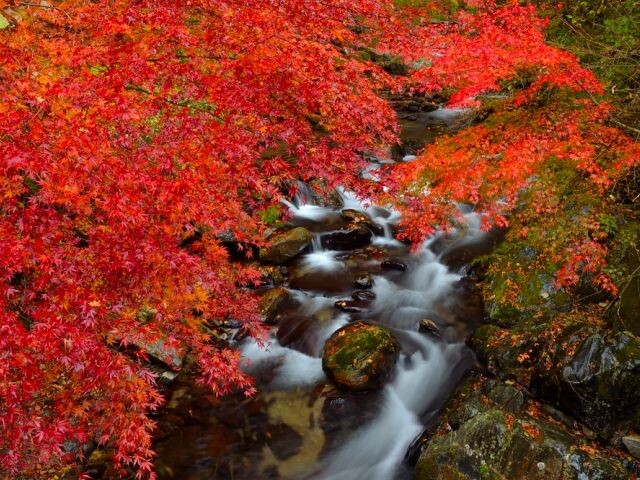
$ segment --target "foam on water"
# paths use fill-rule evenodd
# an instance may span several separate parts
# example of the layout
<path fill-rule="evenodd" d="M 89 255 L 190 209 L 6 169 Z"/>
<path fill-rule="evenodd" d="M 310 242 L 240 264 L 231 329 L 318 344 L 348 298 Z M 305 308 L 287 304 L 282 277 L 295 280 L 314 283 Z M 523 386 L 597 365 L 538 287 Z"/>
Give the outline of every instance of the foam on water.
<path fill-rule="evenodd" d="M 304 256 L 301 262 L 304 269 L 310 272 L 316 271 L 331 272 L 345 269 L 345 263 L 335 258 L 340 253 L 336 251 L 326 250 L 324 251 L 314 251 Z"/>
<path fill-rule="evenodd" d="M 253 340 L 245 342 L 241 350 L 243 357 L 247 360 L 242 369 L 250 373 L 263 364 L 267 362 L 272 365 L 275 376 L 271 383 L 274 388 L 291 388 L 319 383 L 325 379 L 320 358 L 309 356 L 295 350 L 280 346 L 276 343 L 272 343 L 269 347 L 265 348 L 257 345 Z"/>

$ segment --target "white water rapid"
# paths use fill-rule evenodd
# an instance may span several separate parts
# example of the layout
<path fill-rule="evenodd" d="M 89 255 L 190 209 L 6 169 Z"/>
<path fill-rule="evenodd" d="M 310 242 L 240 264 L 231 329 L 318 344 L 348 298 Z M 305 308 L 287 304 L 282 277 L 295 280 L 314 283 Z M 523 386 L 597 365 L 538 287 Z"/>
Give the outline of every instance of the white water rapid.
<path fill-rule="evenodd" d="M 455 271 L 442 262 L 443 256 L 462 245 L 481 243 L 486 235 L 478 229 L 479 219 L 472 213 L 468 213 L 469 228 L 450 236 L 456 241 L 446 243 L 440 234 L 426 242 L 418 254 L 410 254 L 407 247 L 393 237 L 391 232 L 400 217 L 397 212 L 377 207 L 366 207 L 348 192 L 340 192 L 344 208 L 366 213 L 381 229 L 382 234 L 373 236 L 371 244 L 386 255 L 402 262 L 407 271 L 388 271 L 379 268 L 380 260 L 375 258 L 354 259 L 350 252 L 323 249 L 320 239 L 331 232 L 324 231 L 322 225 L 340 218 L 340 210 L 317 206 L 311 193 L 304 189 L 294 202 L 287 202 L 295 223 L 304 225 L 313 230 L 316 237 L 312 251 L 302 256 L 296 267 L 305 276 L 319 279 L 317 288 L 289 290 L 298 306 L 286 328 L 296 330 L 295 339 L 283 346 L 276 339 L 268 352 L 249 341 L 243 347 L 243 355 L 251 360 L 250 373 L 268 365 L 272 373 L 268 388 L 286 390 L 314 387 L 327 381 L 322 371 L 321 358 L 324 341 L 337 329 L 356 319 L 387 326 L 392 330 L 403 348 L 391 381 L 376 397 L 374 412 L 354 430 L 347 427 L 329 448 L 325 445 L 313 465 L 289 465 L 280 469 L 277 478 L 316 480 L 385 480 L 403 478 L 401 466 L 409 445 L 424 429 L 425 424 L 431 421 L 474 359 L 463 341 L 468 331 L 461 316 L 457 297 L 463 277 L 462 270 Z M 326 283 L 338 285 L 354 271 L 367 271 L 372 272 L 374 298 L 362 312 L 350 313 L 335 311 L 334 302 L 348 298 L 354 287 L 338 287 L 328 292 L 320 286 Z M 438 326 L 438 336 L 418 332 L 422 319 L 429 319 Z M 338 397 L 337 403 L 348 401 Z"/>

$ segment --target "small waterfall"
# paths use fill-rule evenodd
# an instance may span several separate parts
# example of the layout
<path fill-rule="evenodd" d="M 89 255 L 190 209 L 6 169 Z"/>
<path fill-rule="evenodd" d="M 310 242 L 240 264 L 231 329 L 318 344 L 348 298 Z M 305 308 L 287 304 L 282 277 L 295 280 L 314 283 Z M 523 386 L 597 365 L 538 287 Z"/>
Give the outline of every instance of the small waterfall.
<path fill-rule="evenodd" d="M 381 393 L 377 414 L 360 428 L 346 437 L 341 447 L 329 452 L 319 461 L 302 473 L 284 475 L 280 478 L 314 480 L 389 480 L 394 478 L 410 443 L 422 431 L 425 420 L 435 415 L 472 361 L 472 355 L 463 342 L 464 338 L 454 328 L 445 340 L 432 338 L 418 332 L 420 320 L 431 319 L 445 332 L 451 319 L 441 312 L 462 278 L 461 273 L 449 269 L 431 247 L 441 234 L 427 241 L 418 254 L 409 254 L 407 246 L 393 238 L 392 229 L 401 216 L 393 209 L 366 205 L 349 192 L 340 190 L 344 208 L 363 212 L 382 228 L 383 234 L 374 236 L 372 245 L 392 251 L 406 263 L 408 269 L 401 275 L 385 275 L 383 271 L 373 276 L 375 298 L 364 313 L 358 314 L 357 318 L 387 326 L 393 330 L 403 347 L 393 380 Z M 349 313 L 327 314 L 329 318 L 324 321 L 317 320 L 323 312 L 332 312 L 334 301 L 344 298 L 344 294 L 308 291 L 290 290 L 291 294 L 300 306 L 294 318 L 313 318 L 303 335 L 305 339 L 284 347 L 276 343 L 267 355 L 253 346 L 245 347 L 243 353 L 255 364 L 276 359 L 271 387 L 295 388 L 303 377 L 309 385 L 323 380 L 320 358 L 323 345 L 332 332 L 354 319 Z M 349 269 L 343 258 L 349 253 L 327 250 L 322 247 L 321 236 L 329 232 L 315 232 L 312 251 L 299 260 L 299 270 L 308 275 L 325 275 L 344 276 L 349 274 Z M 292 202 L 287 202 L 294 222 L 321 222 L 341 212 L 325 207 L 304 203 L 305 199 L 315 202 L 314 197 L 306 191 Z M 484 234 L 479 229 L 480 218 L 468 211 L 468 228 L 457 233 L 457 241 L 472 243 Z"/>
<path fill-rule="evenodd" d="M 401 215 L 390 205 L 373 205 L 340 188 L 336 189 L 342 208 L 326 207 L 310 187 L 299 182 L 294 199 L 281 201 L 288 208 L 292 224 L 305 227 L 314 234 L 310 251 L 286 264 L 287 291 L 290 297 L 286 307 L 278 311 L 278 324 L 266 349 L 247 338 L 239 347 L 246 361 L 243 368 L 254 377 L 259 394 L 249 401 L 240 396 L 213 400 L 176 390 L 176 405 L 183 401 L 190 420 L 184 425 L 176 426 L 158 447 L 159 457 L 167 466 L 159 478 L 262 480 L 408 480 L 414 476 L 402 462 L 409 446 L 430 422 L 434 421 L 452 391 L 475 359 L 463 341 L 481 321 L 485 310 L 465 279 L 465 268 L 476 255 L 489 251 L 492 235 L 481 231 L 481 217 L 467 206 L 459 205 L 463 224 L 457 230 L 435 233 L 416 254 L 392 235 Z M 352 395 L 333 386 L 323 373 L 321 357 L 325 341 L 338 329 L 356 320 L 388 326 L 402 347 L 392 379 L 381 391 Z M 327 237 L 348 225 L 346 208 L 368 215 L 373 235 L 369 246 L 351 251 L 325 249 Z M 402 127 L 405 134 L 413 127 L 418 140 L 432 141 L 439 129 L 430 130 L 425 139 L 425 126 L 444 125 L 448 127 L 465 112 L 443 109 L 432 112 L 420 112 L 418 120 Z M 374 159 L 360 175 L 376 181 L 383 160 Z M 354 302 L 355 292 L 364 286 L 370 287 L 369 294 Z M 387 258 L 404 267 L 386 270 L 381 262 Z M 407 152 L 402 161 L 413 161 L 416 157 Z M 420 332 L 421 325 L 429 325 L 430 334 Z M 351 302 L 351 309 L 342 308 L 344 302 Z"/>

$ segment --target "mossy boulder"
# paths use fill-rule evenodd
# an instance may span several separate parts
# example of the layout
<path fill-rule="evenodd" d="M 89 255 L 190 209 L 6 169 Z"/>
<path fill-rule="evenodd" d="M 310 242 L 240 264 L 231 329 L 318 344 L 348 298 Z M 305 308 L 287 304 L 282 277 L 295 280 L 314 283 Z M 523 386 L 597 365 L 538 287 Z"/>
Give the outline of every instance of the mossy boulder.
<path fill-rule="evenodd" d="M 302 227 L 297 227 L 287 231 L 275 233 L 268 240 L 269 245 L 261 249 L 259 253 L 259 257 L 262 262 L 273 264 L 282 264 L 295 257 L 312 242 L 313 235 L 310 231 Z"/>
<path fill-rule="evenodd" d="M 625 479 L 630 478 L 622 463 L 607 452 L 593 453 L 594 447 L 582 449 L 584 439 L 556 421 L 541 415 L 532 416 L 524 406 L 531 406 L 533 411 L 538 411 L 540 405 L 525 398 L 524 394 L 517 386 L 491 380 L 475 380 L 466 383 L 453 397 L 448 404 L 447 412 L 435 434 L 426 443 L 415 467 L 415 479 L 420 480 L 447 479 L 466 480 L 476 479 L 489 480 L 525 479 L 544 480 L 551 478 L 574 479 Z"/>
<path fill-rule="evenodd" d="M 546 263 L 537 250 L 526 242 L 511 240 L 500 245 L 488 260 L 490 267 L 483 287 L 483 291 L 487 312 L 492 323 L 502 326 L 512 326 L 522 321 L 541 314 L 551 314 L 569 311 L 571 306 L 569 295 L 562 289 L 556 288 L 554 276 L 558 266 L 550 262 Z"/>
<path fill-rule="evenodd" d="M 329 379 L 339 386 L 352 391 L 363 391 L 379 389 L 389 380 L 400 352 L 399 344 L 388 328 L 361 322 L 356 322 L 343 327 L 335 332 L 325 343 L 322 359 L 323 370 Z"/>
<path fill-rule="evenodd" d="M 582 421 L 604 438 L 610 437 L 616 429 L 634 426 L 640 423 L 633 418 L 640 418 L 640 340 L 627 332 L 611 332 L 589 324 L 588 320 L 580 322 L 574 320 L 569 322 L 542 323 L 538 325 L 524 324 L 512 329 L 505 329 L 490 325 L 486 325 L 477 330 L 471 340 L 471 344 L 481 361 L 487 365 L 488 370 L 503 379 L 513 379 L 531 389 L 537 397 L 550 402 L 561 410 Z"/>
<path fill-rule="evenodd" d="M 608 272 L 615 281 L 619 290 L 619 299 L 611 310 L 615 328 L 632 332 L 635 336 L 640 334 L 640 222 L 630 222 L 620 228 L 613 243 L 608 260 Z"/>
<path fill-rule="evenodd" d="M 503 379 L 514 379 L 523 384 L 527 385 L 533 372 L 533 366 L 545 344 L 546 340 L 541 338 L 540 331 L 544 331 L 544 325 L 536 327 L 524 325 L 517 329 L 506 329 L 491 325 L 484 325 L 475 332 L 470 341 L 472 347 L 481 361 L 486 364 L 489 371 Z"/>

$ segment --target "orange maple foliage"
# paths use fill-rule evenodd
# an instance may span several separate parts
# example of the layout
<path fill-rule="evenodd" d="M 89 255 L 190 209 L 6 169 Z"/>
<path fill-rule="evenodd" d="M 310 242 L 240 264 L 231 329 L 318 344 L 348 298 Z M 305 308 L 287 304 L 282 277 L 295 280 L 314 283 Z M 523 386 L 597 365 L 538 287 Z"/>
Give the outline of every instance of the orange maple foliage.
<path fill-rule="evenodd" d="M 90 441 L 114 445 L 116 465 L 135 468 L 139 477 L 153 477 L 151 439 L 154 423 L 147 415 L 163 403 L 153 373 L 145 366 L 145 344 L 191 350 L 204 383 L 220 395 L 238 387 L 252 393 L 251 381 L 239 370 L 237 352 L 214 345 L 201 327 L 206 319 L 236 319 L 254 336 L 262 334 L 254 298 L 242 287 L 258 281 L 259 273 L 250 267 L 230 262 L 217 237 L 231 233 L 240 241 L 260 244 L 265 227 L 256 212 L 276 204 L 296 179 L 319 178 L 366 194 L 380 194 L 380 187 L 360 180 L 364 152 L 381 153 L 396 140 L 396 119 L 389 105 L 376 94 L 380 89 L 405 87 L 428 92 L 447 87 L 456 91 L 451 102 L 465 105 L 527 69 L 534 79 L 517 99 L 524 106 L 550 85 L 598 94 L 599 83 L 572 57 L 543 43 L 543 26 L 534 9 L 511 2 L 498 8 L 491 2 L 469 2 L 475 11 L 460 11 L 450 23 L 433 24 L 384 0 L 275 0 L 91 2 L 64 0 L 28 3 L 0 1 L 0 13 L 11 24 L 0 31 L 0 307 L 0 469 L 11 474 L 28 471 L 32 465 L 78 459 L 80 446 Z M 609 169 L 598 165 L 588 138 L 616 135 L 601 124 L 605 108 L 556 113 L 556 118 L 539 117 L 532 131 L 519 131 L 504 124 L 501 133 L 479 126 L 426 152 L 418 162 L 396 170 L 390 184 L 402 196 L 413 238 L 420 239 L 451 218 L 451 202 L 470 201 L 487 211 L 487 221 L 503 224 L 521 189 L 529 184 L 539 163 L 552 154 L 566 157 L 603 187 L 610 181 Z M 373 48 L 402 56 L 418 70 L 408 79 L 391 78 L 377 64 L 362 60 L 357 51 Z M 616 151 L 622 169 L 636 147 L 623 142 Z M 140 322 L 139 311 L 152 306 L 152 317 Z M 143 345 L 136 357 L 125 349 L 129 344 Z M 580 128 L 586 122 L 597 122 L 596 130 Z"/>

